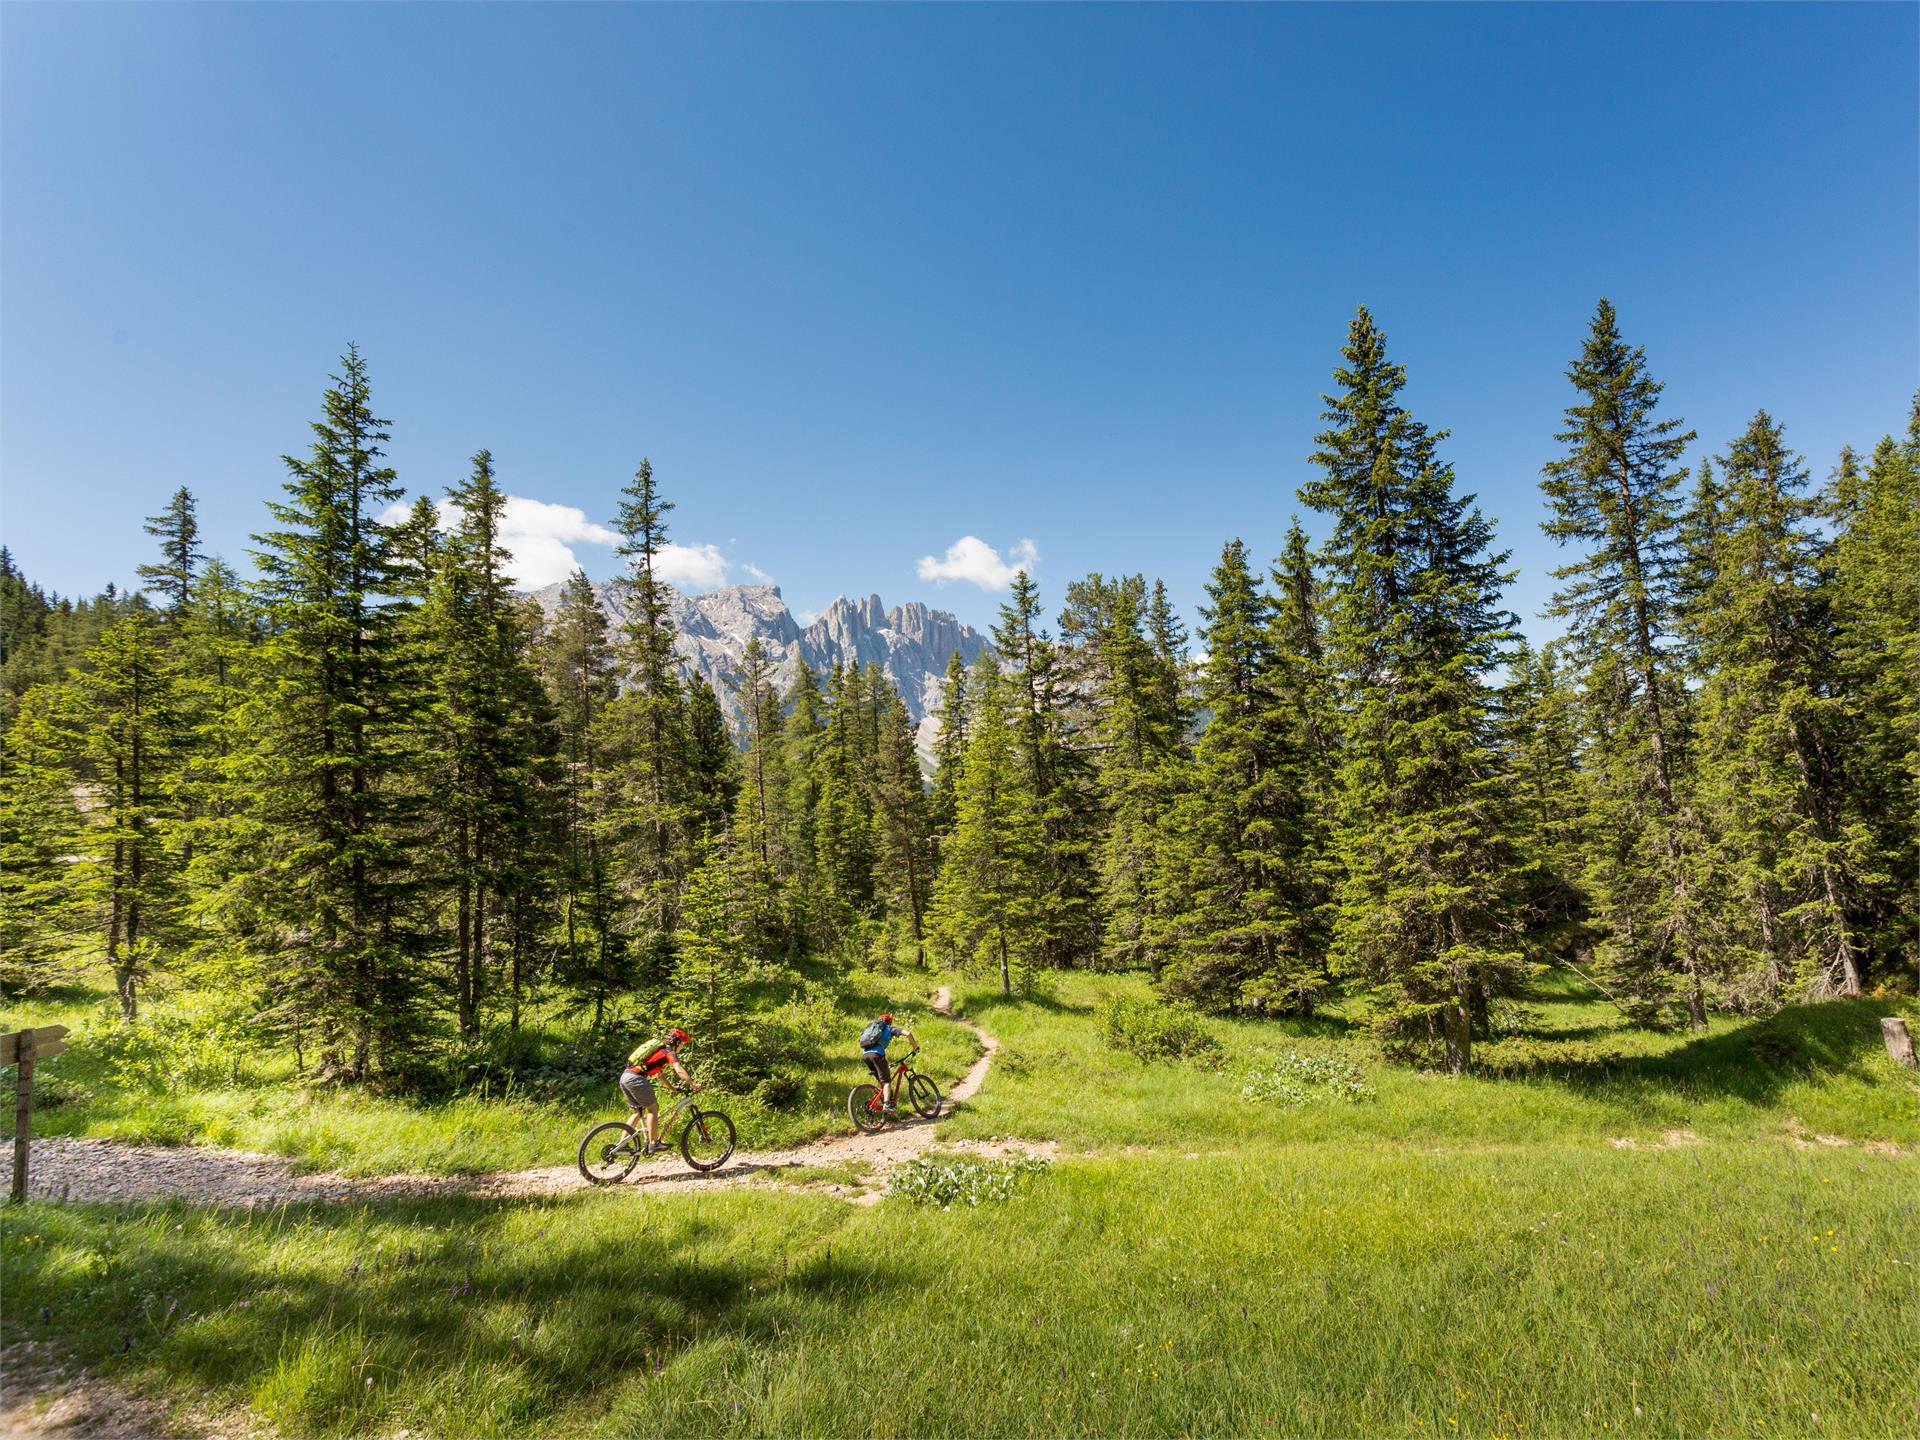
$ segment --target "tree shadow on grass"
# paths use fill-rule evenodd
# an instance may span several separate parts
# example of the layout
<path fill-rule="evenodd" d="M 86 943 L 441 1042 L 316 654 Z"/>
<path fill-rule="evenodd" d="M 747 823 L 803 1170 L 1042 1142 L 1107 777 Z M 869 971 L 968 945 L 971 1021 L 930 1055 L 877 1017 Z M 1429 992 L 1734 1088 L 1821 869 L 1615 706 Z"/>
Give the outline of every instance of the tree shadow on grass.
<path fill-rule="evenodd" d="M 1486 1048 L 1482 1073 L 1491 1078 L 1540 1079 L 1596 1095 L 1631 1093 L 1650 1089 L 1688 1095 L 1738 1098 L 1760 1107 L 1776 1102 L 1787 1085 L 1811 1079 L 1846 1077 L 1872 1082 L 1879 1068 L 1873 1063 L 1882 1050 L 1879 1020 L 1899 1007 L 1891 1002 L 1857 999 L 1799 1005 L 1654 1054 L 1624 1054 L 1578 1040 Z"/>
<path fill-rule="evenodd" d="M 576 1398 L 661 1370 L 698 1345 L 718 1339 L 753 1349 L 771 1349 L 827 1312 L 880 1300 L 930 1282 L 907 1257 L 839 1241 L 841 1221 L 812 1210 L 712 1217 L 698 1209 L 614 1206 L 446 1198 L 370 1206 L 304 1205 L 262 1214 L 212 1216 L 188 1206 L 42 1207 L 22 1218 L 61 1243 L 12 1247 L 7 1266 L 11 1336 L 53 1342 L 95 1369 L 129 1368 L 173 1386 L 256 1399 L 276 1425 L 306 1433 L 377 1429 L 391 1413 L 414 1413 L 431 1397 L 484 1392 L 488 1415 L 455 1410 L 462 1428 L 524 1430 Z M 752 1223 L 769 1243 L 751 1247 L 735 1239 L 729 1222 Z M 73 1265 L 76 1249 L 108 1257 L 102 1265 Z"/>

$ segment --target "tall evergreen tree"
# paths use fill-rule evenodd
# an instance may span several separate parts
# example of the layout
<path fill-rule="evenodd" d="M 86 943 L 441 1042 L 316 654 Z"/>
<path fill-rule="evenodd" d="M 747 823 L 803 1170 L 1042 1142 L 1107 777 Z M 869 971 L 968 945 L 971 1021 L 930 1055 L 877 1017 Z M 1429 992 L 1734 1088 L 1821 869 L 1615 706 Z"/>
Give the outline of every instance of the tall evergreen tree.
<path fill-rule="evenodd" d="M 393 470 L 382 463 L 388 424 L 372 413 L 366 363 L 352 348 L 326 393 L 309 455 L 287 458 L 287 500 L 269 506 L 278 527 L 256 537 L 266 638 L 249 655 L 246 699 L 235 714 L 240 740 L 227 774 L 236 814 L 222 829 L 222 893 L 211 903 L 237 953 L 251 961 L 251 978 L 303 1052 L 312 1044 L 328 1072 L 361 1081 L 386 1064 L 402 1064 L 424 1018 L 418 964 L 421 948 L 406 902 L 405 779 L 417 758 L 407 745 L 409 694 L 398 653 L 390 534 L 377 518 L 401 493 Z"/>
<path fill-rule="evenodd" d="M 1063 684 L 1058 650 L 1043 626 L 1037 587 L 1023 570 L 1016 574 L 993 631 L 993 645 L 1002 662 L 1013 709 L 1014 744 L 1040 819 L 1046 886 L 1040 963 L 1057 967 L 1090 961 L 1098 952 L 1099 925 L 1092 851 L 1098 821 L 1092 787 L 1092 769 L 1082 738 L 1073 728 Z"/>
<path fill-rule="evenodd" d="M 671 946 L 680 888 L 692 860 L 694 805 L 687 762 L 690 745 L 684 690 L 678 678 L 670 586 L 657 574 L 672 504 L 661 497 L 650 463 L 644 459 L 625 490 L 614 527 L 623 538 L 617 552 L 629 563 L 628 606 L 619 651 L 626 687 L 605 714 L 613 739 L 628 884 L 635 906 L 636 937 L 648 968 L 661 975 Z"/>
<path fill-rule="evenodd" d="M 1167 983 L 1172 992 L 1218 1009 L 1309 1009 L 1324 984 L 1316 857 L 1309 851 L 1307 821 L 1311 805 L 1304 738 L 1275 688 L 1279 673 L 1272 648 L 1274 608 L 1250 569 L 1245 544 L 1235 539 L 1225 547 L 1208 586 L 1203 640 L 1206 650 L 1199 700 L 1208 717 L 1195 746 L 1195 770 L 1175 825 L 1185 878 L 1185 939 Z"/>
<path fill-rule="evenodd" d="M 1873 961 L 1890 973 L 1907 971 L 1920 939 L 1920 402 L 1917 398 L 1909 430 L 1902 441 L 1886 436 L 1875 449 L 1854 493 L 1837 497 L 1832 509 L 1841 527 L 1830 556 L 1840 687 L 1857 711 L 1848 756 L 1849 815 L 1869 836 L 1858 877 L 1861 935 Z"/>
<path fill-rule="evenodd" d="M 934 743 L 935 772 L 929 806 L 929 822 L 936 840 L 950 834 L 957 817 L 957 796 L 967 737 L 967 709 L 966 670 L 956 650 L 949 658 L 941 693 L 938 733 Z"/>
<path fill-rule="evenodd" d="M 1044 914 L 1048 878 L 1042 826 L 1015 743 L 1015 703 L 990 651 L 979 660 L 971 675 L 968 740 L 957 795 L 957 818 L 934 889 L 928 927 L 939 949 L 959 964 L 996 970 L 1003 995 L 1030 988 L 1033 969 L 1043 958 L 1048 935 Z"/>
<path fill-rule="evenodd" d="M 1695 613 L 1696 642 L 1705 677 L 1701 687 L 1700 791 L 1719 872 L 1737 900 L 1723 960 L 1737 1003 L 1768 1004 L 1787 991 L 1860 994 L 1860 950 L 1854 931 L 1854 876 L 1863 866 L 1867 837 L 1844 813 L 1848 704 L 1836 693 L 1837 667 L 1820 546 L 1804 464 L 1785 444 L 1780 426 L 1761 410 L 1720 462 L 1725 486 L 1711 583 Z"/>
<path fill-rule="evenodd" d="M 1580 547 L 1576 559 L 1552 572 L 1561 583 L 1548 613 L 1568 620 L 1567 643 L 1585 678 L 1588 711 L 1593 721 L 1590 791 L 1597 868 L 1590 875 L 1605 930 L 1597 958 L 1621 987 L 1651 1005 L 1678 989 L 1696 1029 L 1706 1024 L 1700 913 L 1689 856 L 1693 825 L 1684 805 L 1683 751 L 1688 695 L 1672 647 L 1680 600 L 1682 453 L 1694 437 L 1676 418 L 1656 418 L 1662 386 L 1648 371 L 1643 350 L 1622 340 L 1612 304 L 1601 299 L 1580 354 L 1566 372 L 1578 394 L 1557 437 L 1566 452 L 1543 467 L 1543 488 L 1552 510 L 1543 530 L 1560 544 Z"/>
<path fill-rule="evenodd" d="M 161 595 L 170 615 L 177 617 L 185 613 L 190 605 L 201 556 L 195 500 L 190 490 L 183 486 L 177 489 L 165 510 L 145 520 L 145 532 L 161 540 L 162 559 L 157 563 L 138 566 L 138 574 L 148 583 L 146 588 Z"/>
<path fill-rule="evenodd" d="M 1372 992 L 1376 1024 L 1388 1037 L 1441 1052 L 1453 1073 L 1469 1068 L 1474 1013 L 1523 971 L 1511 909 L 1515 880 L 1506 792 L 1495 745 L 1496 705 L 1486 676 L 1503 658 L 1511 618 L 1498 605 L 1505 555 L 1490 552 L 1491 527 L 1453 487 L 1453 473 L 1436 452 L 1440 438 L 1403 409 L 1404 370 L 1387 359 L 1384 337 L 1363 307 L 1352 323 L 1313 462 L 1323 474 L 1302 488 L 1302 499 L 1335 520 L 1328 553 L 1333 605 L 1332 646 L 1337 661 L 1345 717 L 1337 846 L 1344 872 L 1333 940 L 1335 968 L 1359 976 Z"/>

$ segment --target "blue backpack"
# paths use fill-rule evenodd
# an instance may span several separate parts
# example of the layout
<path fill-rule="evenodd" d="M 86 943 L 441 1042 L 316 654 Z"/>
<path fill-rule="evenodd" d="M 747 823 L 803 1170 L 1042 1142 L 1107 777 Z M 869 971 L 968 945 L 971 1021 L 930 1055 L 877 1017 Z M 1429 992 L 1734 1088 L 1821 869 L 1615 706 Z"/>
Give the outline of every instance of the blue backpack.
<path fill-rule="evenodd" d="M 861 1033 L 858 1042 L 864 1054 L 884 1050 L 891 1037 L 891 1027 L 884 1022 L 876 1019 L 868 1024 Z"/>

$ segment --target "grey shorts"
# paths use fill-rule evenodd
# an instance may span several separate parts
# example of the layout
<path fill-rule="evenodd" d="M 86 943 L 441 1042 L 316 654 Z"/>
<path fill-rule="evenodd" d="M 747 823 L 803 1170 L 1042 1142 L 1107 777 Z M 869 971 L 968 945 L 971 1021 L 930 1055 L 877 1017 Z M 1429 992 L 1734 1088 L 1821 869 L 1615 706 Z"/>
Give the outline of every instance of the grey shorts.
<path fill-rule="evenodd" d="M 622 1095 L 633 1110 L 643 1110 L 656 1107 L 657 1102 L 653 1086 L 648 1078 L 633 1070 L 622 1071 L 618 1084 Z"/>

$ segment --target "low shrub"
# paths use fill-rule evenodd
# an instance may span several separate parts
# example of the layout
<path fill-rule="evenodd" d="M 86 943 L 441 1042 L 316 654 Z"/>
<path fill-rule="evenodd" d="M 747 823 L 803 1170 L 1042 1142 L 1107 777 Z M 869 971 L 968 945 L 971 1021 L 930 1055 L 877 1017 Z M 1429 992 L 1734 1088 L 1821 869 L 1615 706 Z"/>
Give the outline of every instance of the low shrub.
<path fill-rule="evenodd" d="M 219 1015 L 164 1016 L 127 1022 L 115 1017 L 87 1030 L 79 1043 L 103 1065 L 115 1086 L 134 1091 L 173 1090 L 202 1085 L 236 1085 L 248 1082 L 256 1052 L 255 1039 L 241 1016 Z"/>
<path fill-rule="evenodd" d="M 973 1205 L 1010 1200 L 1028 1179 L 1046 1170 L 1051 1162 L 1037 1157 L 1020 1155 L 999 1159 L 977 1159 L 959 1156 L 929 1155 L 914 1160 L 892 1172 L 887 1194 L 918 1204 L 933 1204 L 945 1209 L 957 1204 Z"/>
<path fill-rule="evenodd" d="M 1362 1080 L 1358 1068 L 1330 1058 L 1286 1052 L 1247 1072 L 1241 1091 L 1243 1100 L 1289 1106 L 1304 1104 L 1317 1098 L 1353 1103 L 1375 1099 L 1376 1092 Z"/>
<path fill-rule="evenodd" d="M 1108 1045 L 1149 1062 L 1176 1060 L 1204 1064 L 1217 1062 L 1220 1048 L 1201 1016 L 1189 1006 L 1153 997 L 1121 996 L 1110 1001 L 1103 1012 L 1103 1034 Z"/>

